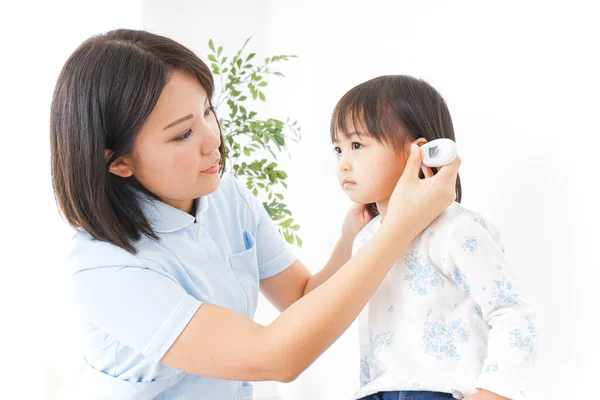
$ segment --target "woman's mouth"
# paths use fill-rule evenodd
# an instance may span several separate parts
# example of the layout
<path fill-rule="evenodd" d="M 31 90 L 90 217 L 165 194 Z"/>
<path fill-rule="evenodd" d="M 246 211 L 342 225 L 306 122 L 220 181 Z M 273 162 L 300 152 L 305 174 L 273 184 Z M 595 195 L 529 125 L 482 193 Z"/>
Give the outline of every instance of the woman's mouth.
<path fill-rule="evenodd" d="M 209 168 L 200 172 L 204 173 L 211 174 L 216 174 L 219 170 L 219 162 L 217 161 L 216 163 Z"/>
<path fill-rule="evenodd" d="M 344 180 L 342 184 L 343 187 L 346 188 L 350 188 L 355 186 L 356 184 L 357 183 L 349 180 Z"/>

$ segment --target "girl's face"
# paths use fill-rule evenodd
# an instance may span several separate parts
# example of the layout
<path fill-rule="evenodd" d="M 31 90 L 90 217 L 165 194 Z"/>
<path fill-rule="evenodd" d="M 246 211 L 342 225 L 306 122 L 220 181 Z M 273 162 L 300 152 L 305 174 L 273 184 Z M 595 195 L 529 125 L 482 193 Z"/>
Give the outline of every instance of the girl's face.
<path fill-rule="evenodd" d="M 334 142 L 334 150 L 337 155 L 337 177 L 342 188 L 352 201 L 361 204 L 367 204 L 371 203 L 386 204 L 403 172 L 409 154 L 410 142 L 408 140 L 403 152 L 389 145 L 380 143 L 375 138 L 365 135 L 353 134 L 347 137 L 341 133 Z"/>
<path fill-rule="evenodd" d="M 111 166 L 111 172 L 123 177 L 134 176 L 148 190 L 160 198 L 163 202 L 187 212 L 191 210 L 193 200 L 216 190 L 220 182 L 219 169 L 220 154 L 218 149 L 220 145 L 220 133 L 216 117 L 212 109 L 206 92 L 194 76 L 185 72 L 173 71 L 156 104 L 143 126 L 135 143 L 132 155 L 119 158 Z"/>

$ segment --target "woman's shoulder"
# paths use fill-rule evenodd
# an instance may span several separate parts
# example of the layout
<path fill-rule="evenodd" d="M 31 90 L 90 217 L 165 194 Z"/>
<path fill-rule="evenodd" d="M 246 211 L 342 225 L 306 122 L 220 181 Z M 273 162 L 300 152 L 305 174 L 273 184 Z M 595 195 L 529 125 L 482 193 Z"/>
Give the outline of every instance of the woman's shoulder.
<path fill-rule="evenodd" d="M 254 215 L 262 210 L 262 202 L 259 201 L 242 182 L 237 179 L 233 174 L 225 172 L 221 178 L 221 182 L 218 189 L 210 195 L 214 200 L 215 206 L 224 207 L 240 211 L 242 209 L 248 208 Z"/>
<path fill-rule="evenodd" d="M 217 194 L 221 193 L 229 198 L 236 197 L 240 198 L 245 199 L 248 193 L 248 189 L 232 174 L 226 171 L 221 177 L 221 182 L 218 189 L 215 193 Z"/>
<path fill-rule="evenodd" d="M 97 240 L 85 231 L 77 231 L 73 237 L 72 249 L 67 261 L 67 265 L 73 274 L 88 269 L 119 266 L 126 266 L 143 267 L 141 260 L 135 255 L 112 243 Z"/>

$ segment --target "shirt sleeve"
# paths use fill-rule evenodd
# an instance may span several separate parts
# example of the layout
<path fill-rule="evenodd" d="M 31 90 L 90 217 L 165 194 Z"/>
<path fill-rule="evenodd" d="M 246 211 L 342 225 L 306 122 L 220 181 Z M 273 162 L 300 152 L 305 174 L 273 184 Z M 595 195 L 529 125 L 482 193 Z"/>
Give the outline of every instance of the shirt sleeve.
<path fill-rule="evenodd" d="M 187 325 L 201 304 L 199 300 L 187 294 L 183 288 L 173 280 L 160 272 L 138 266 L 113 266 L 109 267 L 99 267 L 77 271 L 72 278 L 72 288 L 75 299 L 81 310 L 83 318 L 120 342 L 140 352 L 155 362 L 159 362 Z"/>
<path fill-rule="evenodd" d="M 291 247 L 282 236 L 279 232 L 277 226 L 272 220 L 265 209 L 263 204 L 240 182 L 236 179 L 232 177 L 240 194 L 248 206 L 254 218 L 256 224 L 255 241 L 257 248 L 257 258 L 259 270 L 259 280 L 265 279 L 280 273 L 289 267 L 297 258 Z"/>
<path fill-rule="evenodd" d="M 463 215 L 459 215 L 450 230 L 446 252 L 444 272 L 462 288 L 476 303 L 476 311 L 490 327 L 487 354 L 482 370 L 475 387 L 488 390 L 512 399 L 521 397 L 531 374 L 536 351 L 537 334 L 533 307 L 524 299 L 521 288 L 516 282 L 495 229 L 486 221 L 480 218 L 475 220 Z"/>

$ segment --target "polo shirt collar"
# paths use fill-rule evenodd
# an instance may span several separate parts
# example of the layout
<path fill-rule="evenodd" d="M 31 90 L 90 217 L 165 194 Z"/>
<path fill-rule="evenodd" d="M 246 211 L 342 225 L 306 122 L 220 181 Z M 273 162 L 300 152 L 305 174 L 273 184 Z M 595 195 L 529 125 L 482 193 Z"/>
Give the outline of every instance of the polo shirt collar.
<path fill-rule="evenodd" d="M 208 200 L 206 196 L 194 200 L 196 207 L 196 212 L 194 216 L 184 212 L 159 200 L 145 196 L 141 198 L 141 206 L 144 213 L 151 225 L 154 231 L 158 233 L 168 233 L 180 230 L 194 223 L 200 216 L 204 212 L 208 209 Z"/>

